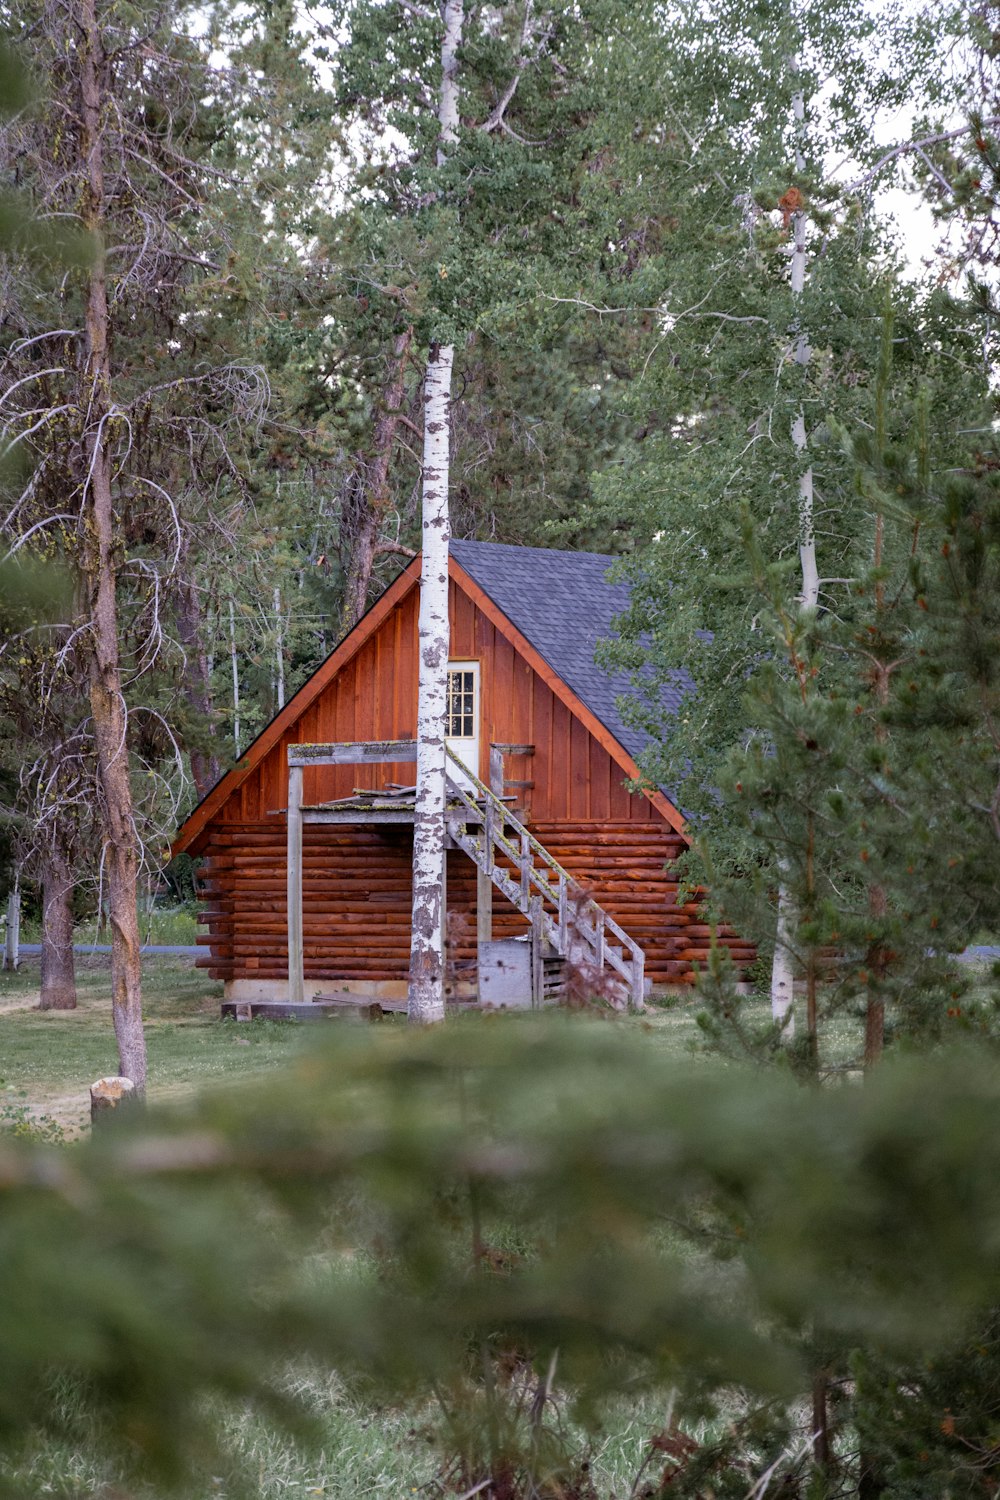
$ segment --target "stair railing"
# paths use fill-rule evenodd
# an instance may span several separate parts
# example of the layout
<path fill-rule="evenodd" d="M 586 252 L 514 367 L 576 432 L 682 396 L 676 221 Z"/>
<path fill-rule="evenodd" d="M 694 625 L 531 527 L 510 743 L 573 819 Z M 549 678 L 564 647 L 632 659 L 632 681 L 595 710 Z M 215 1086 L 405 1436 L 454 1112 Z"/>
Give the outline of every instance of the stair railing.
<path fill-rule="evenodd" d="M 496 794 L 446 745 L 446 755 L 462 774 L 461 778 L 447 775 L 449 796 L 461 804 L 463 810 L 449 807 L 452 838 L 514 906 L 537 927 L 538 933 L 563 957 L 591 963 L 599 973 L 610 967 L 626 983 L 633 1008 L 644 1009 L 644 951 L 584 890 L 527 829 Z M 482 827 L 482 837 L 476 837 L 460 826 L 472 822 Z M 516 880 L 497 860 L 498 851 L 515 868 Z M 606 941 L 609 934 L 620 947 Z M 509 827 L 515 838 L 506 836 Z"/>

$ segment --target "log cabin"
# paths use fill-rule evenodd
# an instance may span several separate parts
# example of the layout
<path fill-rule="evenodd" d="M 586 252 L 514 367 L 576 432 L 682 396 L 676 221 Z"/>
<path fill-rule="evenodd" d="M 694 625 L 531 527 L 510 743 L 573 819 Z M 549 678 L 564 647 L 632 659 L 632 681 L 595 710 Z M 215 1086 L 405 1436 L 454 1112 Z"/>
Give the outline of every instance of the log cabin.
<path fill-rule="evenodd" d="M 451 542 L 448 752 L 450 833 L 446 870 L 448 952 L 453 974 L 474 970 L 487 942 L 508 942 L 535 926 L 565 956 L 571 902 L 585 892 L 590 959 L 612 963 L 635 986 L 662 988 L 690 984 L 709 951 L 710 930 L 696 902 L 679 902 L 673 863 L 687 843 L 683 815 L 661 788 L 638 788 L 644 736 L 626 722 L 619 707 L 630 680 L 595 665 L 595 649 L 630 602 L 627 583 L 608 581 L 613 557 L 470 541 Z M 201 859 L 203 967 L 224 983 L 227 1001 L 310 1000 L 341 993 L 398 1001 L 405 996 L 410 944 L 412 811 L 417 703 L 417 623 L 421 560 L 415 558 L 184 822 L 172 849 Z M 728 928 L 721 935 L 742 967 L 754 951 Z M 666 688 L 665 710 L 677 711 L 685 687 Z"/>

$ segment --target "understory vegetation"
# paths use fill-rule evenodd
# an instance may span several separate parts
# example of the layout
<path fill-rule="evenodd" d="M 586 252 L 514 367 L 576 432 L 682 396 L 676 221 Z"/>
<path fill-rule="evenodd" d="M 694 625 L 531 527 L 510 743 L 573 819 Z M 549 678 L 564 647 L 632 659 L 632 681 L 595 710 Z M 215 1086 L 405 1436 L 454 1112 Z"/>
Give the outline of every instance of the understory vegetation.
<path fill-rule="evenodd" d="M 29 1010 L 35 975 L 2 976 L 6 1073 L 0 1157 L 7 1203 L 2 1242 L 10 1300 L 5 1321 L 3 1484 L 11 1494 L 227 1496 L 433 1494 L 743 1497 L 751 1493 L 856 1494 L 863 1465 L 878 1465 L 883 1495 L 988 1494 L 1000 1346 L 993 1331 L 1000 1207 L 995 1116 L 1000 1090 L 991 1027 L 931 1057 L 886 1062 L 868 1083 L 849 1070 L 823 1090 L 803 1089 L 789 1072 L 719 1058 L 690 1002 L 643 1016 L 465 1017 L 422 1037 L 400 1022 L 219 1023 L 217 994 L 185 960 L 160 959 L 150 979 L 150 1107 L 78 1140 L 88 1080 L 107 1060 L 108 959 L 95 958 L 79 1010 L 66 1016 Z M 816 1371 L 821 1371 L 828 1447 L 821 1470 L 815 1457 Z M 831 1043 L 835 1056 L 856 1057 L 865 1021 L 861 1013 Z M 768 999 L 747 996 L 747 1024 L 766 1028 Z M 969 993 L 990 1007 L 991 975 L 977 969 Z"/>

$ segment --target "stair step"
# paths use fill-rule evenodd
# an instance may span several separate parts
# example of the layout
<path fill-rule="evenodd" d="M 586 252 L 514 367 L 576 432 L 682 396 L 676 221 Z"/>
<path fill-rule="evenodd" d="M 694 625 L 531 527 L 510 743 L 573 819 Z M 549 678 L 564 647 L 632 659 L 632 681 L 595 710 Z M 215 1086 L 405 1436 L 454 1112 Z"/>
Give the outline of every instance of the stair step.
<path fill-rule="evenodd" d="M 538 896 L 560 911 L 564 875 L 555 862 L 536 864 L 537 851 L 532 845 L 526 827 L 506 808 L 491 821 L 493 847 L 487 847 L 485 812 L 479 819 L 470 812 L 465 816 L 452 810 L 448 826 L 453 841 L 491 881 L 517 911 L 530 919 Z M 587 915 L 569 935 L 588 949 L 592 962 L 602 953 L 603 966 L 612 968 L 630 982 L 635 958 L 642 960 L 641 948 L 627 953 L 622 946 L 607 943 L 603 938 L 609 929 L 613 932 L 617 925 L 595 902 L 591 908 L 584 902 Z M 566 955 L 560 952 L 561 920 L 538 902 L 539 937 L 557 951 L 558 958 L 552 962 L 561 964 Z M 483 784 L 478 784 L 484 809 L 490 794 Z M 551 858 L 541 851 L 543 860 Z"/>

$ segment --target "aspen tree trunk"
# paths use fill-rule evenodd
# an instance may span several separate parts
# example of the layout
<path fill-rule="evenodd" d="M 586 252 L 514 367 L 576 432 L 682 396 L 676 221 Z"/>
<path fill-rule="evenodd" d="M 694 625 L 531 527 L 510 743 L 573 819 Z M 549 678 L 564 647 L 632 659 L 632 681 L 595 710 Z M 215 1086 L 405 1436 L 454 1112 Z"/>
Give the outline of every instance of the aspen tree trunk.
<path fill-rule="evenodd" d="M 280 587 L 275 587 L 273 599 L 275 618 L 276 639 L 275 644 L 276 676 L 275 684 L 277 705 L 279 711 L 285 706 L 284 637 Z"/>
<path fill-rule="evenodd" d="M 211 689 L 211 670 L 203 639 L 201 610 L 197 589 L 188 575 L 181 582 L 177 604 L 177 622 L 178 636 L 185 652 L 184 695 L 196 718 L 209 725 L 214 736 L 214 720 Z M 193 748 L 190 752 L 191 772 L 199 799 L 204 797 L 220 779 L 221 768 L 214 752 Z M 185 550 L 183 564 L 187 570 L 187 555 Z"/>
<path fill-rule="evenodd" d="M 418 632 L 419 650 L 417 790 L 414 827 L 411 956 L 407 1014 L 411 1022 L 426 1024 L 444 1019 L 444 866 L 446 847 L 445 809 L 447 673 L 450 641 L 448 598 L 450 415 L 454 345 L 431 346 L 424 389 L 422 564 Z M 464 18 L 464 0 L 448 0 L 445 7 L 437 164 L 445 162 L 447 145 L 456 141 L 459 119 L 458 56 Z"/>
<path fill-rule="evenodd" d="M 83 220 L 98 249 L 87 282 L 81 412 L 84 421 L 83 456 L 86 473 L 82 515 L 84 576 L 90 613 L 89 652 L 89 691 L 99 778 L 104 862 L 111 933 L 111 965 L 113 1018 L 121 1071 L 141 1094 L 146 1082 L 146 1051 L 142 1017 L 140 941 L 137 908 L 138 846 L 134 823 L 127 736 L 127 712 L 123 694 L 119 650 L 115 547 L 117 542 L 112 491 L 110 355 L 106 270 L 101 234 L 105 188 L 101 129 L 106 61 L 94 0 L 79 0 L 78 22 L 81 105 L 80 155 L 85 174 Z"/>
<path fill-rule="evenodd" d="M 3 967 L 5 971 L 15 972 L 19 969 L 20 959 L 20 926 L 21 900 L 19 883 L 16 877 L 15 885 L 8 898 L 4 939 L 4 954 Z"/>
<path fill-rule="evenodd" d="M 798 518 L 801 579 L 800 606 L 804 609 L 816 607 L 820 595 L 815 539 L 813 472 L 808 457 L 808 442 L 804 411 L 801 406 L 792 423 L 792 438 L 800 463 Z M 794 1035 L 793 996 L 793 961 L 791 941 L 795 926 L 795 903 L 788 887 L 786 869 L 780 866 L 776 938 L 771 979 L 771 1006 L 773 1019 L 783 1026 L 788 1037 Z M 805 287 L 807 266 L 806 235 L 806 214 L 800 209 L 792 215 L 791 289 L 794 303 L 799 304 Z M 796 133 L 795 173 L 802 176 L 806 165 L 801 143 L 805 114 L 803 93 L 798 89 L 792 98 Z M 811 349 L 805 333 L 797 323 L 795 363 L 803 373 L 811 358 Z M 797 63 L 792 61 L 791 70 L 797 73 Z"/>
<path fill-rule="evenodd" d="M 351 630 L 365 613 L 369 588 L 381 529 L 389 504 L 389 474 L 396 431 L 405 390 L 405 366 L 413 336 L 413 327 L 407 327 L 394 341 L 382 410 L 376 423 L 373 436 L 374 457 L 368 469 L 362 497 L 360 526 L 353 544 L 348 573 L 343 618 L 344 630 Z"/>
<path fill-rule="evenodd" d="M 454 352 L 452 345 L 431 352 L 425 380 L 425 417 L 421 583 L 418 628 L 419 676 L 417 740 L 417 788 L 414 829 L 411 958 L 408 1003 L 408 1019 L 422 1024 L 444 1018 L 443 889 L 442 873 L 445 854 L 445 818 L 447 671 L 449 648 L 448 585 L 449 520 L 448 497 L 451 380 Z"/>
<path fill-rule="evenodd" d="M 878 942 L 870 956 L 864 1048 L 864 1065 L 866 1072 L 881 1059 L 884 1047 L 885 1019 L 885 1002 L 882 988 L 887 968 L 887 958 L 884 943 Z M 876 576 L 875 595 L 876 623 L 881 637 L 886 603 L 884 582 L 880 575 L 883 562 L 885 516 L 879 510 L 875 522 L 873 561 Z M 883 661 L 874 669 L 872 685 L 878 716 L 887 707 L 890 695 L 890 670 Z M 880 926 L 888 913 L 888 898 L 884 886 L 876 881 L 870 885 L 868 896 L 869 909 L 876 926 Z M 884 398 L 880 391 L 876 420 L 877 452 L 882 453 L 885 448 L 885 421 Z M 888 732 L 885 723 L 876 718 L 875 738 L 884 760 L 887 754 Z"/>
<path fill-rule="evenodd" d="M 790 1040 L 794 1034 L 793 988 L 794 979 L 793 952 L 795 905 L 786 882 L 786 866 L 783 860 L 779 865 L 779 879 L 776 933 L 771 975 L 771 1007 L 773 1020 L 783 1027 L 784 1035 Z"/>
<path fill-rule="evenodd" d="M 43 905 L 42 914 L 40 1010 L 71 1010 L 77 1007 L 73 937 L 72 900 L 74 885 L 70 863 L 63 848 L 58 843 L 45 851 L 42 878 Z"/>
<path fill-rule="evenodd" d="M 464 0 L 446 0 L 444 11 L 444 34 L 441 57 L 442 65 L 442 81 L 438 116 L 440 127 L 439 144 L 437 154 L 437 166 L 443 166 L 447 155 L 446 147 L 457 140 L 459 117 L 458 49 L 461 45 L 464 20 Z"/>
<path fill-rule="evenodd" d="M 238 660 L 236 646 L 235 619 L 234 603 L 230 598 L 229 608 L 230 657 L 231 661 L 233 692 L 233 731 L 235 755 L 238 760 L 240 754 L 240 701 Z"/>
<path fill-rule="evenodd" d="M 801 581 L 800 610 L 816 609 L 820 595 L 815 539 L 813 470 L 808 460 L 808 440 L 804 409 L 801 404 L 792 424 L 792 439 L 800 464 L 798 516 Z M 819 1473 L 828 1476 L 834 1464 L 829 1409 L 829 1372 L 823 1368 L 815 1370 L 812 1383 L 812 1459 Z M 806 214 L 800 207 L 792 216 L 791 292 L 796 306 L 800 304 L 807 276 Z M 807 1031 L 813 1068 L 818 1066 L 817 1007 L 817 979 L 815 961 L 810 957 L 806 975 L 807 995 Z M 792 96 L 796 143 L 795 166 L 797 176 L 801 178 L 807 166 L 802 148 L 805 118 L 804 98 L 800 87 Z M 812 353 L 798 310 L 795 321 L 796 343 L 794 360 L 802 376 L 800 390 L 804 385 L 804 374 Z M 809 815 L 806 878 L 807 890 L 812 891 L 814 876 L 814 823 Z M 779 913 L 783 902 L 787 903 L 786 922 L 795 922 L 795 904 L 783 881 L 779 896 Z M 793 58 L 789 65 L 794 77 L 798 72 L 798 61 Z M 772 987 L 772 1010 L 777 1019 L 774 991 Z"/>

